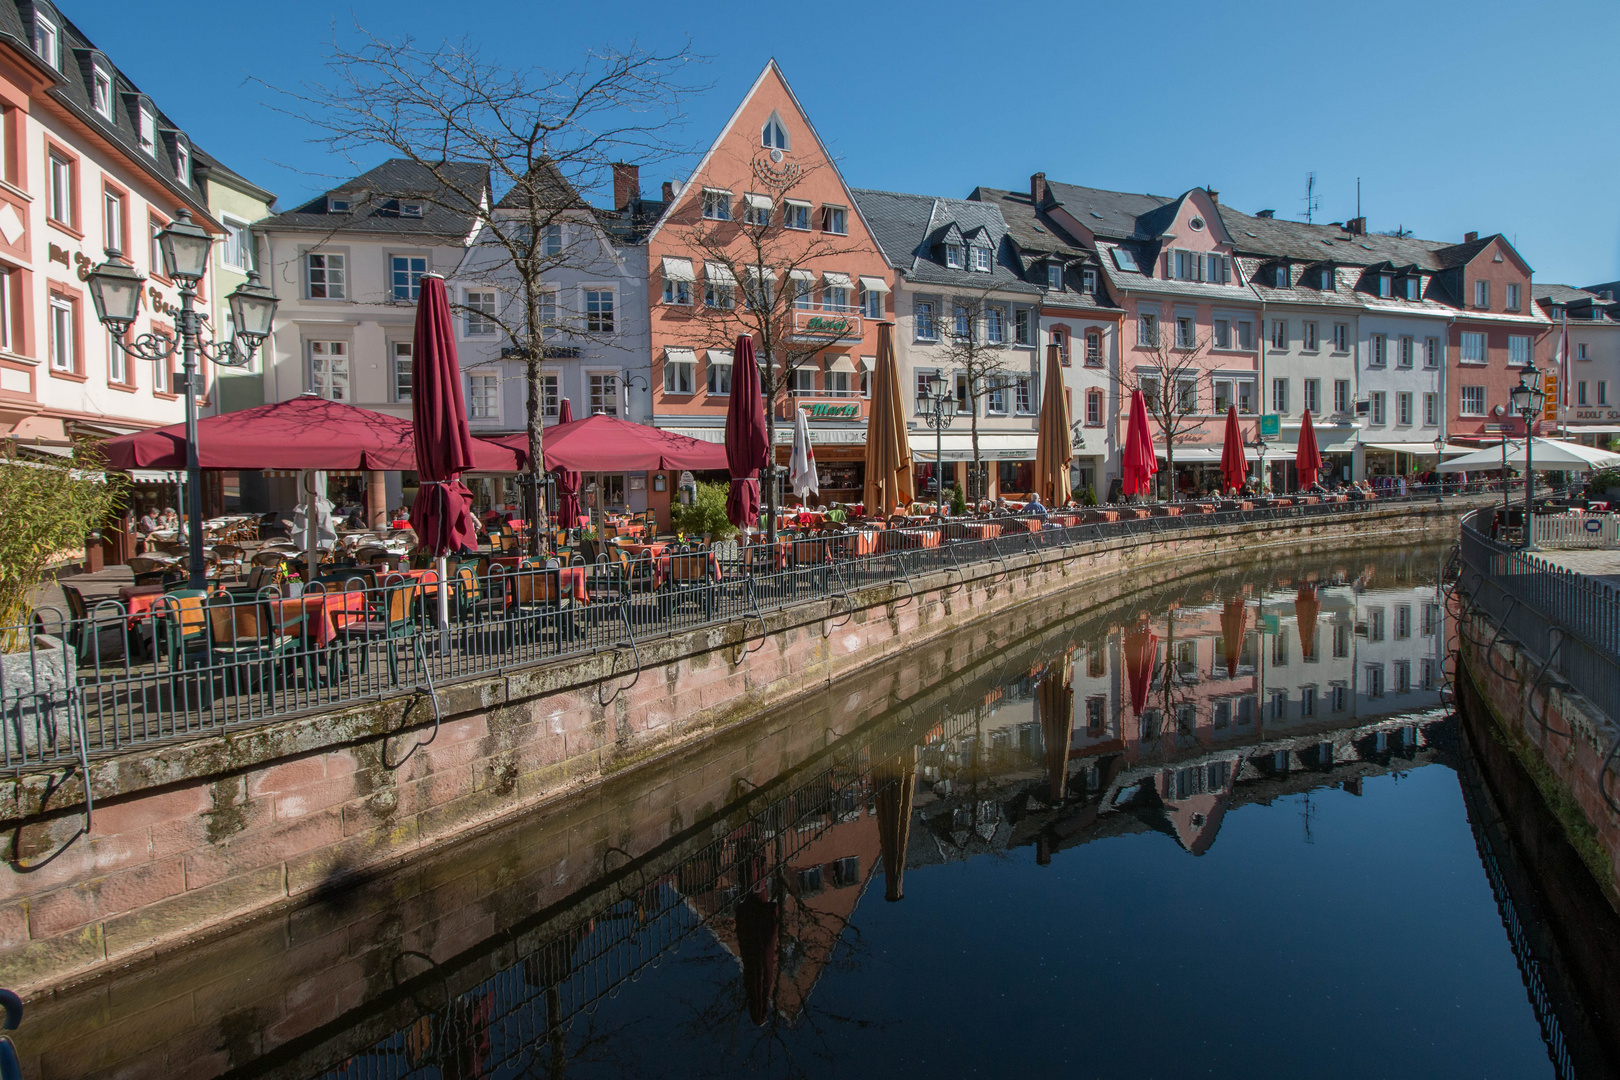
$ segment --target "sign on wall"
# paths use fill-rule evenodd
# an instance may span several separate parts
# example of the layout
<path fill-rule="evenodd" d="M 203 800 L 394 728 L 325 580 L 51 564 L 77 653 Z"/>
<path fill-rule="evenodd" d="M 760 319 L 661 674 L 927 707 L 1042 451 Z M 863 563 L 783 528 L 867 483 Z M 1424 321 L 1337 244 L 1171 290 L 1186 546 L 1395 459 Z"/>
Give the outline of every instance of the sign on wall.
<path fill-rule="evenodd" d="M 1275 438 L 1280 437 L 1280 414 L 1263 414 L 1260 418 L 1260 436 L 1264 438 Z"/>
<path fill-rule="evenodd" d="M 1543 419 L 1551 421 L 1557 421 L 1559 414 L 1559 380 L 1556 372 L 1550 371 L 1544 375 L 1544 389 L 1545 393 Z"/>
<path fill-rule="evenodd" d="M 860 315 L 820 312 L 805 310 L 795 310 L 793 314 L 793 334 L 796 339 L 823 341 L 853 341 L 861 339 L 863 331 Z"/>

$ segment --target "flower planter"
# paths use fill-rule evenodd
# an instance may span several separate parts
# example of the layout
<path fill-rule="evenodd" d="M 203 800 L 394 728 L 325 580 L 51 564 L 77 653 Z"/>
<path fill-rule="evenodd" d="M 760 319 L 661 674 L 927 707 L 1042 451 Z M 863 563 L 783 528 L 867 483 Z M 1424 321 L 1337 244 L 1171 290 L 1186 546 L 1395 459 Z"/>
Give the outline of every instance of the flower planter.
<path fill-rule="evenodd" d="M 71 744 L 71 692 L 76 678 L 76 660 L 73 648 L 58 638 L 36 634 L 31 649 L 0 656 L 0 713 L 5 762 L 12 765 L 22 759 L 39 760 L 43 752 L 64 749 Z"/>

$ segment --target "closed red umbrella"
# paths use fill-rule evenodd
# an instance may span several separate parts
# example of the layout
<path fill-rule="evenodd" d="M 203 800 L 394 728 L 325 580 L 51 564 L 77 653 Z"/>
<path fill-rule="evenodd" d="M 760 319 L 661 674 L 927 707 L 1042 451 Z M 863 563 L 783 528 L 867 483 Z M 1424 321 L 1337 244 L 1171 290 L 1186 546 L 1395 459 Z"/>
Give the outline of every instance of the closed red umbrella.
<path fill-rule="evenodd" d="M 915 788 L 916 750 L 912 749 L 873 767 L 874 806 L 880 845 L 880 854 L 885 876 L 885 900 L 898 903 L 903 897 L 903 879 Z"/>
<path fill-rule="evenodd" d="M 766 463 L 769 450 L 759 375 L 752 336 L 743 334 L 738 336 L 734 352 L 733 383 L 727 411 L 725 445 L 727 465 L 730 475 L 730 491 L 727 502 L 727 517 L 738 529 L 754 526 L 758 518 L 760 503 L 759 469 Z"/>
<path fill-rule="evenodd" d="M 1229 490 L 1235 490 L 1242 487 L 1247 477 L 1247 462 L 1235 406 L 1229 406 L 1225 424 L 1224 438 L 1220 469 L 1225 487 Z"/>
<path fill-rule="evenodd" d="M 1125 635 L 1123 644 L 1132 706 L 1137 716 L 1141 717 L 1145 709 L 1151 682 L 1157 646 L 1157 637 L 1145 624 Z"/>
<path fill-rule="evenodd" d="M 1122 491 L 1128 496 L 1147 493 L 1151 489 L 1152 477 L 1158 470 L 1157 460 L 1148 423 L 1146 406 L 1141 390 L 1133 391 L 1122 465 Z"/>
<path fill-rule="evenodd" d="M 399 471 L 417 468 L 413 423 L 349 404 L 308 394 L 288 400 L 204 418 L 198 422 L 200 467 L 207 469 L 305 469 L 331 471 Z M 177 424 L 105 440 L 101 446 L 108 468 L 185 469 L 185 424 Z M 473 469 L 491 472 L 517 472 L 525 455 L 490 440 L 472 438 Z"/>
<path fill-rule="evenodd" d="M 1315 435 L 1310 410 L 1305 410 L 1295 458 L 1299 488 L 1304 489 L 1313 486 L 1317 481 L 1318 473 L 1323 467 L 1323 462 Z"/>
<path fill-rule="evenodd" d="M 751 1021 L 757 1026 L 763 1025 L 769 1017 L 776 983 L 780 909 L 780 901 L 764 899 L 757 890 L 751 890 L 739 901 L 735 917 L 736 933 L 746 1007 Z"/>
<path fill-rule="evenodd" d="M 1066 656 L 1052 663 L 1042 678 L 1037 693 L 1037 704 L 1041 719 L 1044 752 L 1052 804 L 1063 802 L 1066 789 L 1073 714 L 1072 666 Z"/>
<path fill-rule="evenodd" d="M 1314 659 L 1316 654 L 1315 636 L 1320 604 L 1315 588 L 1311 584 L 1302 583 L 1296 595 L 1295 610 L 1302 657 L 1307 660 Z"/>
<path fill-rule="evenodd" d="M 474 455 L 454 343 L 453 326 L 443 278 L 426 274 L 420 282 L 412 358 L 412 409 L 415 444 L 415 465 L 421 485 L 411 510 L 411 522 L 421 546 L 435 556 L 477 548 L 477 535 L 468 491 L 459 481 L 459 474 L 474 467 Z"/>
<path fill-rule="evenodd" d="M 1247 607 L 1242 597 L 1234 597 L 1226 601 L 1221 618 L 1222 636 L 1224 647 L 1224 657 L 1228 677 L 1235 677 L 1241 656 L 1244 638 L 1247 632 Z"/>
<path fill-rule="evenodd" d="M 557 471 L 558 516 L 564 528 L 577 527 L 580 511 L 578 497 L 583 476 L 579 470 L 559 467 Z M 563 398 L 560 403 L 558 421 L 547 441 L 547 449 L 558 430 L 574 422 L 570 399 Z"/>

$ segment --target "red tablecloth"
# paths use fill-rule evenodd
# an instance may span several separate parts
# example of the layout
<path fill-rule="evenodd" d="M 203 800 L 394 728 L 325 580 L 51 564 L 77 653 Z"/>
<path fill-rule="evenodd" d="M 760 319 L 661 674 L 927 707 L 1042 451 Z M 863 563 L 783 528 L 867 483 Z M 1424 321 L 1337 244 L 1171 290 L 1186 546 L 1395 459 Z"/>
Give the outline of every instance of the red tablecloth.
<path fill-rule="evenodd" d="M 579 603 L 589 603 L 590 599 L 587 586 L 587 567 L 582 565 L 576 566 L 547 568 L 543 565 L 537 565 L 532 568 L 537 572 L 554 572 L 559 574 L 564 584 L 564 589 L 568 590 L 568 582 L 572 582 L 571 596 Z M 491 565 L 499 565 L 512 570 L 521 569 L 524 557 L 510 556 L 491 559 Z"/>
<path fill-rule="evenodd" d="M 880 550 L 886 552 L 905 549 L 932 548 L 939 546 L 941 533 L 936 529 L 923 529 L 903 528 L 883 532 L 879 541 Z"/>
<path fill-rule="evenodd" d="M 325 646 L 334 640 L 342 626 L 358 617 L 363 618 L 366 608 L 366 594 L 358 590 L 349 592 L 317 593 L 271 602 L 283 619 L 296 616 L 299 610 L 303 610 L 305 621 L 305 635 L 313 638 L 316 645 Z"/>
<path fill-rule="evenodd" d="M 653 585 L 655 589 L 661 587 L 667 576 L 672 555 L 661 551 L 654 555 L 654 562 Z M 712 580 L 719 581 L 722 576 L 720 565 L 717 557 L 711 548 L 708 552 L 690 554 L 706 554 L 709 566 L 709 570 Z M 665 545 L 652 545 L 662 549 Z"/>
<path fill-rule="evenodd" d="M 971 523 L 962 525 L 963 534 L 966 539 L 973 540 L 984 540 L 999 537 L 1003 530 L 1002 525 L 995 523 Z M 1036 532 L 1039 528 L 1040 523 L 1036 522 Z"/>

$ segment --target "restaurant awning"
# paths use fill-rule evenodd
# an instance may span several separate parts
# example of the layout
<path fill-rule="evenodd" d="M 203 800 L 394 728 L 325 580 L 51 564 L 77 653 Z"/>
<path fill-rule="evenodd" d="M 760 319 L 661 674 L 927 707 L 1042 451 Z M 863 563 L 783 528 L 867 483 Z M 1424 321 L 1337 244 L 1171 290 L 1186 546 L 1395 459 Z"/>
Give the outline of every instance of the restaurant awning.
<path fill-rule="evenodd" d="M 685 282 L 695 282 L 694 262 L 690 259 L 677 257 L 663 256 L 662 261 L 663 275 L 666 279 Z"/>
<path fill-rule="evenodd" d="M 176 484 L 184 481 L 186 474 L 183 470 L 131 469 L 127 473 L 132 483 L 139 484 Z"/>
<path fill-rule="evenodd" d="M 1369 449 L 1433 456 L 1435 452 L 1432 441 L 1426 442 L 1369 442 L 1362 445 Z M 1475 448 L 1456 445 L 1447 443 L 1441 450 L 1442 456 L 1459 455 L 1473 452 Z"/>
<path fill-rule="evenodd" d="M 1222 456 L 1222 446 L 1187 446 L 1177 445 L 1174 449 L 1174 460 L 1177 465 L 1190 464 L 1219 463 Z M 1250 461 L 1259 461 L 1259 453 L 1255 448 L 1245 446 L 1244 450 L 1245 458 Z M 1267 460 L 1276 461 L 1291 457 L 1292 453 L 1270 452 L 1267 456 Z M 1161 444 L 1155 444 L 1155 455 L 1162 460 L 1167 460 L 1166 448 Z"/>
<path fill-rule="evenodd" d="M 1038 435 L 1031 431 L 1014 433 L 980 433 L 978 440 L 980 461 L 1034 461 Z M 950 432 L 939 436 L 937 445 L 944 461 L 973 461 L 971 433 Z M 936 452 L 936 434 L 923 428 L 906 432 L 915 464 L 932 463 Z"/>
<path fill-rule="evenodd" d="M 543 448 L 546 468 L 577 470 L 583 472 L 611 472 L 657 470 L 716 470 L 728 468 L 724 447 L 687 437 L 669 429 L 657 428 L 611 416 L 599 414 L 568 424 L 560 424 L 547 431 Z M 522 433 L 495 440 L 496 444 L 524 454 L 528 436 Z M 724 439 L 724 428 L 718 428 L 720 440 Z"/>

